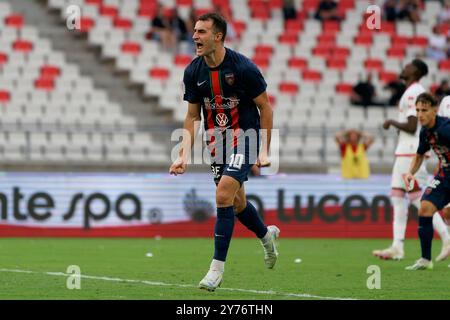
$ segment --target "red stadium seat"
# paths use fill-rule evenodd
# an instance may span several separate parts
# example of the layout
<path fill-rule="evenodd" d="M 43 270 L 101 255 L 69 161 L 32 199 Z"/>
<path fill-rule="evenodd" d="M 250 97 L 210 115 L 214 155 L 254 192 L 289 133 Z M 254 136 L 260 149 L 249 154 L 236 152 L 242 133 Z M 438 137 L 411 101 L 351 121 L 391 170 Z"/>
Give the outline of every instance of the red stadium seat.
<path fill-rule="evenodd" d="M 0 103 L 6 103 L 10 101 L 10 93 L 8 91 L 1 89 L 0 90 Z"/>
<path fill-rule="evenodd" d="M 322 76 L 320 72 L 319 71 L 309 70 L 304 70 L 302 73 L 303 80 L 311 82 L 320 82 L 322 78 Z"/>
<path fill-rule="evenodd" d="M 323 32 L 328 33 L 338 33 L 340 30 L 340 22 L 336 21 L 324 21 L 322 24 L 322 26 Z"/>
<path fill-rule="evenodd" d="M 53 79 L 40 78 L 36 80 L 34 84 L 36 89 L 42 90 L 49 91 L 53 90 L 55 86 L 54 81 Z"/>
<path fill-rule="evenodd" d="M 268 0 L 268 5 L 270 9 L 281 9 L 283 6 L 283 0 Z"/>
<path fill-rule="evenodd" d="M 371 58 L 367 59 L 366 59 L 364 63 L 364 67 L 369 71 L 379 71 L 383 70 L 383 61 L 379 59 Z"/>
<path fill-rule="evenodd" d="M 254 48 L 255 56 L 263 56 L 265 57 L 273 55 L 274 49 L 272 46 L 268 45 L 261 44 L 259 45 L 258 45 Z"/>
<path fill-rule="evenodd" d="M 384 83 L 387 83 L 394 80 L 398 79 L 398 77 L 397 73 L 386 71 L 380 71 L 378 75 L 379 76 L 379 80 Z"/>
<path fill-rule="evenodd" d="M 351 9 L 353 9 L 355 4 L 355 0 L 342 0 L 338 1 L 338 7 L 346 10 Z"/>
<path fill-rule="evenodd" d="M 192 7 L 193 3 L 193 1 L 191 0 L 177 0 L 176 3 L 177 6 L 187 6 Z"/>
<path fill-rule="evenodd" d="M 22 15 L 18 14 L 15 14 L 5 17 L 4 21 L 6 26 L 17 28 L 22 28 L 24 24 L 24 18 Z"/>
<path fill-rule="evenodd" d="M 403 47 L 392 47 L 387 50 L 387 56 L 393 58 L 403 59 L 404 58 L 406 54 L 405 52 L 405 48 Z"/>
<path fill-rule="evenodd" d="M 411 44 L 415 46 L 426 47 L 428 46 L 428 38 L 423 36 L 414 36 L 411 40 Z"/>
<path fill-rule="evenodd" d="M 307 12 L 313 11 L 317 11 L 316 10 L 319 4 L 320 0 L 304 0 L 302 5 L 304 10 Z"/>
<path fill-rule="evenodd" d="M 304 24 L 302 20 L 295 20 L 289 19 L 291 20 L 287 20 L 285 24 L 285 31 L 288 33 L 297 33 L 303 30 Z"/>
<path fill-rule="evenodd" d="M 318 56 L 324 57 L 328 57 L 332 52 L 332 50 L 335 46 L 334 44 L 326 43 L 322 43 L 324 44 L 319 44 L 315 47 L 312 50 L 313 55 Z"/>
<path fill-rule="evenodd" d="M 270 19 L 271 15 L 269 9 L 267 8 L 257 8 L 259 9 L 254 9 L 252 12 L 252 18 L 254 19 L 261 20 L 265 21 Z"/>
<path fill-rule="evenodd" d="M 396 33 L 396 24 L 392 22 L 383 21 L 381 24 L 381 29 L 379 30 L 380 32 L 389 34 L 392 36 L 394 36 Z"/>
<path fill-rule="evenodd" d="M 279 40 L 279 41 L 281 44 L 292 45 L 296 45 L 298 42 L 298 35 L 296 34 L 287 33 L 280 35 Z"/>
<path fill-rule="evenodd" d="M 155 67 L 155 68 L 150 69 L 150 73 L 149 71 L 150 77 L 162 80 L 166 80 L 169 78 L 170 74 L 169 70 L 167 69 Z"/>
<path fill-rule="evenodd" d="M 260 56 L 254 56 L 252 60 L 259 68 L 264 70 L 268 68 L 270 64 L 269 58 L 268 57 Z"/>
<path fill-rule="evenodd" d="M 372 34 L 366 33 L 362 33 L 364 34 L 359 34 L 359 35 L 355 37 L 354 42 L 356 45 L 367 46 L 372 46 L 373 41 L 373 37 Z"/>
<path fill-rule="evenodd" d="M 134 55 L 138 55 L 141 51 L 141 46 L 139 43 L 135 42 L 126 42 L 121 45 L 121 51 L 127 54 Z"/>
<path fill-rule="evenodd" d="M 114 26 L 117 28 L 129 30 L 130 29 L 133 27 L 133 24 L 131 20 L 123 18 L 117 17 L 114 20 Z"/>
<path fill-rule="evenodd" d="M 13 48 L 15 51 L 26 52 L 24 53 L 29 52 L 33 50 L 33 43 L 29 42 L 31 41 L 23 40 L 16 40 L 13 44 Z"/>
<path fill-rule="evenodd" d="M 103 0 L 85 0 L 85 3 L 88 4 L 100 6 L 101 5 Z"/>
<path fill-rule="evenodd" d="M 279 91 L 282 93 L 286 94 L 295 95 L 299 92 L 299 88 L 297 84 L 289 82 L 283 82 L 279 84 Z"/>
<path fill-rule="evenodd" d="M 308 63 L 306 59 L 298 57 L 292 57 L 288 60 L 288 64 L 289 68 L 293 68 L 303 70 L 307 68 L 308 67 Z"/>
<path fill-rule="evenodd" d="M 95 21 L 92 19 L 88 17 L 81 17 L 80 20 L 80 32 L 85 33 L 89 32 L 95 25 Z"/>
<path fill-rule="evenodd" d="M 105 16 L 116 17 L 118 14 L 118 9 L 114 6 L 103 6 L 103 4 L 100 8 L 100 15 Z"/>
<path fill-rule="evenodd" d="M 142 4 L 140 8 L 139 6 L 138 15 L 138 16 L 143 17 L 147 17 L 152 18 L 156 16 L 157 12 L 157 6 L 155 5 L 146 5 L 142 6 Z"/>
<path fill-rule="evenodd" d="M 349 95 L 351 94 L 353 90 L 353 86 L 352 84 L 344 83 L 340 83 L 336 85 L 336 92 L 340 94 Z"/>
<path fill-rule="evenodd" d="M 391 41 L 392 47 L 406 47 L 408 46 L 410 42 L 410 38 L 405 36 L 403 36 L 395 35 L 395 36 L 391 38 Z"/>
<path fill-rule="evenodd" d="M 245 32 L 246 28 L 246 23 L 242 21 L 240 21 L 236 20 L 232 22 L 233 26 L 238 38 L 240 38 L 242 33 Z"/>
<path fill-rule="evenodd" d="M 4 53 L 1 53 L 0 51 L 0 66 L 2 66 L 2 65 L 7 63 L 8 61 L 8 55 Z"/>
<path fill-rule="evenodd" d="M 350 54 L 350 49 L 346 47 L 336 47 L 332 49 L 331 56 L 334 58 L 341 58 L 346 59 Z"/>
<path fill-rule="evenodd" d="M 327 67 L 331 69 L 340 71 L 345 70 L 347 66 L 346 61 L 345 59 L 339 58 L 332 58 L 328 60 L 327 61 Z"/>
<path fill-rule="evenodd" d="M 439 83 L 435 83 L 434 85 L 433 83 L 430 87 L 430 92 L 434 94 L 435 94 L 437 89 L 438 89 L 440 85 Z"/>
<path fill-rule="evenodd" d="M 40 70 L 41 79 L 52 79 L 60 75 L 61 74 L 61 70 L 59 67 L 51 65 L 43 65 Z"/>
<path fill-rule="evenodd" d="M 332 33 L 328 34 L 322 34 L 317 37 L 317 42 L 320 43 L 335 43 L 336 41 L 336 35 Z"/>
<path fill-rule="evenodd" d="M 182 54 L 175 56 L 175 57 L 174 61 L 175 65 L 183 67 L 187 66 L 192 60 L 192 57 L 189 55 L 183 55 Z"/>
<path fill-rule="evenodd" d="M 450 71 L 450 59 L 446 59 L 448 60 L 444 60 L 439 63 L 439 69 L 444 70 Z"/>

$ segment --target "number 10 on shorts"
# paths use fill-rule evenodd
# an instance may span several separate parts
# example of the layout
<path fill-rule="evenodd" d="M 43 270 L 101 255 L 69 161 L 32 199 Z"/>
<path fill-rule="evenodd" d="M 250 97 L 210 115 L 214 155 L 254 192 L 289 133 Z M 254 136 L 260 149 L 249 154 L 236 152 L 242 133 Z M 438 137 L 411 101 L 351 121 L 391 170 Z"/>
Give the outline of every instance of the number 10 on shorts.
<path fill-rule="evenodd" d="M 244 158 L 243 154 L 232 154 L 230 157 L 230 162 L 229 167 L 234 168 L 240 170 L 244 162 Z"/>

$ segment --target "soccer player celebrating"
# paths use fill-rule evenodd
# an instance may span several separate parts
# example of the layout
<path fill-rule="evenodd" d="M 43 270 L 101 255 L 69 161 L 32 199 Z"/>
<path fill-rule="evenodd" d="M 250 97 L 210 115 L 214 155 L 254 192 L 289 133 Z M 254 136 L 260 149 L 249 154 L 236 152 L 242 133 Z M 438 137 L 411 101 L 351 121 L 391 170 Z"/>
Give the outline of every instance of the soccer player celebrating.
<path fill-rule="evenodd" d="M 419 221 L 418 234 L 420 239 L 422 255 L 414 264 L 406 268 L 408 270 L 424 270 L 433 268 L 431 257 L 432 240 L 434 231 L 433 226 L 433 216 L 436 216 L 435 212 L 441 209 L 450 202 L 450 120 L 441 116 L 437 116 L 437 101 L 431 94 L 423 93 L 417 99 L 416 108 L 419 121 L 422 126 L 420 133 L 420 140 L 417 152 L 413 159 L 408 172 L 404 177 L 404 181 L 407 188 L 415 180 L 414 175 L 419 169 L 423 162 L 425 154 L 431 147 L 439 159 L 440 166 L 439 171 L 427 188 L 421 200 L 421 205 L 419 211 Z"/>
<path fill-rule="evenodd" d="M 439 107 L 438 115 L 443 117 L 450 118 L 450 96 L 445 96 L 442 100 Z M 446 219 L 447 227 L 447 228 L 450 232 L 450 203 L 442 210 Z"/>
<path fill-rule="evenodd" d="M 418 146 L 420 128 L 417 122 L 416 108 L 415 103 L 418 96 L 426 90 L 418 82 L 421 78 L 427 75 L 428 71 L 427 65 L 421 59 L 416 59 L 405 66 L 399 77 L 405 82 L 407 88 L 400 100 L 399 105 L 399 114 L 398 121 L 390 119 L 384 122 L 383 127 L 386 131 L 392 126 L 399 130 L 399 135 L 397 147 L 395 153 L 395 161 L 392 174 L 391 187 L 391 200 L 393 207 L 393 242 L 390 248 L 382 250 L 374 250 L 373 255 L 382 259 L 391 260 L 400 260 L 404 258 L 404 241 L 408 216 L 408 207 L 404 200 L 407 193 L 410 202 L 418 209 L 420 208 L 421 187 L 427 183 L 427 173 L 424 163 L 416 170 L 416 182 L 412 189 L 405 189 L 403 180 L 403 176 L 407 173 Z M 442 252 L 437 258 L 437 260 L 443 260 L 446 256 L 445 252 L 450 246 L 450 238 L 445 223 L 440 215 L 436 214 L 433 218 L 434 227 L 438 232 L 443 242 Z"/>
<path fill-rule="evenodd" d="M 264 249 L 264 258 L 267 268 L 274 268 L 278 254 L 275 241 L 281 231 L 275 226 L 266 226 L 260 218 L 254 206 L 246 200 L 244 185 L 248 174 L 254 164 L 262 167 L 270 165 L 268 155 L 273 119 L 272 110 L 266 91 L 267 84 L 257 67 L 248 58 L 224 46 L 228 23 L 219 15 L 212 12 L 199 17 L 195 25 L 193 39 L 195 43 L 197 56 L 185 70 L 183 82 L 185 87 L 184 99 L 189 103 L 184 125 L 185 132 L 179 156 L 171 166 L 169 172 L 175 175 L 184 173 L 197 129 L 195 123 L 201 120 L 201 112 L 203 113 L 204 127 L 208 137 L 207 143 L 211 156 L 211 168 L 216 186 L 216 195 L 217 217 L 215 225 L 215 251 L 209 270 L 199 284 L 199 288 L 214 291 L 222 282 L 225 261 L 233 232 L 235 217 L 259 238 Z M 256 132 L 256 139 L 247 139 L 247 132 Z M 264 133 L 260 138 L 260 128 Z"/>

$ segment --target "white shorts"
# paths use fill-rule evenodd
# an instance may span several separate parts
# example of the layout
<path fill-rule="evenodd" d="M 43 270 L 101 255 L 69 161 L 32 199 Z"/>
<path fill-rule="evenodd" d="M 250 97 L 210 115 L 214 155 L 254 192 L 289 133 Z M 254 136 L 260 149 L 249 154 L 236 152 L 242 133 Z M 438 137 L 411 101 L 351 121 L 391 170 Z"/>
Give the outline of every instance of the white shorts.
<path fill-rule="evenodd" d="M 413 157 L 396 157 L 392 173 L 391 188 L 401 189 L 406 190 L 406 187 L 403 178 L 404 175 L 409 172 L 409 170 Z M 425 188 L 428 182 L 428 174 L 425 165 L 425 160 L 415 175 L 416 180 L 420 188 Z"/>

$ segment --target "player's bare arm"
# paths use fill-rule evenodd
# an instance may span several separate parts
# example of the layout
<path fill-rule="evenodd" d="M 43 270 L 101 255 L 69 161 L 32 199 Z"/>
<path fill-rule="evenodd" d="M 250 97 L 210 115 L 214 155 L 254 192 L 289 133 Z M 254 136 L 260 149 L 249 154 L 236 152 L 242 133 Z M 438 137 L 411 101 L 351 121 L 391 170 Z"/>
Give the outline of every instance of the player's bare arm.
<path fill-rule="evenodd" d="M 412 182 L 414 179 L 414 175 L 419 169 L 424 159 L 424 155 L 418 154 L 416 154 L 413 159 L 408 173 L 404 176 L 404 180 L 407 191 L 408 190 L 410 189 L 411 180 Z"/>
<path fill-rule="evenodd" d="M 392 126 L 402 131 L 413 134 L 416 132 L 418 122 L 417 117 L 411 116 L 408 117 L 408 122 L 404 123 L 401 123 L 397 121 L 390 119 L 385 121 L 383 125 L 383 129 L 387 130 Z"/>
<path fill-rule="evenodd" d="M 267 92 L 264 92 L 254 99 L 255 104 L 258 106 L 260 113 L 261 129 L 265 130 L 266 134 L 262 134 L 262 141 L 261 150 L 259 155 L 257 164 L 259 167 L 263 167 L 270 166 L 270 162 L 268 158 L 268 153 L 270 149 L 271 135 L 271 131 L 273 127 L 273 113 L 272 108 L 270 104 Z"/>
<path fill-rule="evenodd" d="M 364 144 L 367 150 L 373 143 L 374 141 L 374 136 L 366 132 L 362 132 L 361 134 L 363 141 Z"/>
<path fill-rule="evenodd" d="M 346 133 L 348 131 L 344 130 L 340 130 L 342 131 L 337 132 L 335 136 L 335 140 L 337 144 L 344 144 L 346 141 L 346 137 L 345 139 Z"/>
<path fill-rule="evenodd" d="M 178 158 L 174 161 L 170 168 L 169 173 L 174 175 L 183 174 L 186 170 L 187 164 L 189 157 L 190 151 L 194 143 L 194 138 L 199 128 L 198 124 L 199 124 L 201 120 L 200 111 L 200 104 L 188 103 L 188 110 L 185 118 L 183 127 L 184 129 L 182 143 L 182 145 L 180 149 Z"/>

